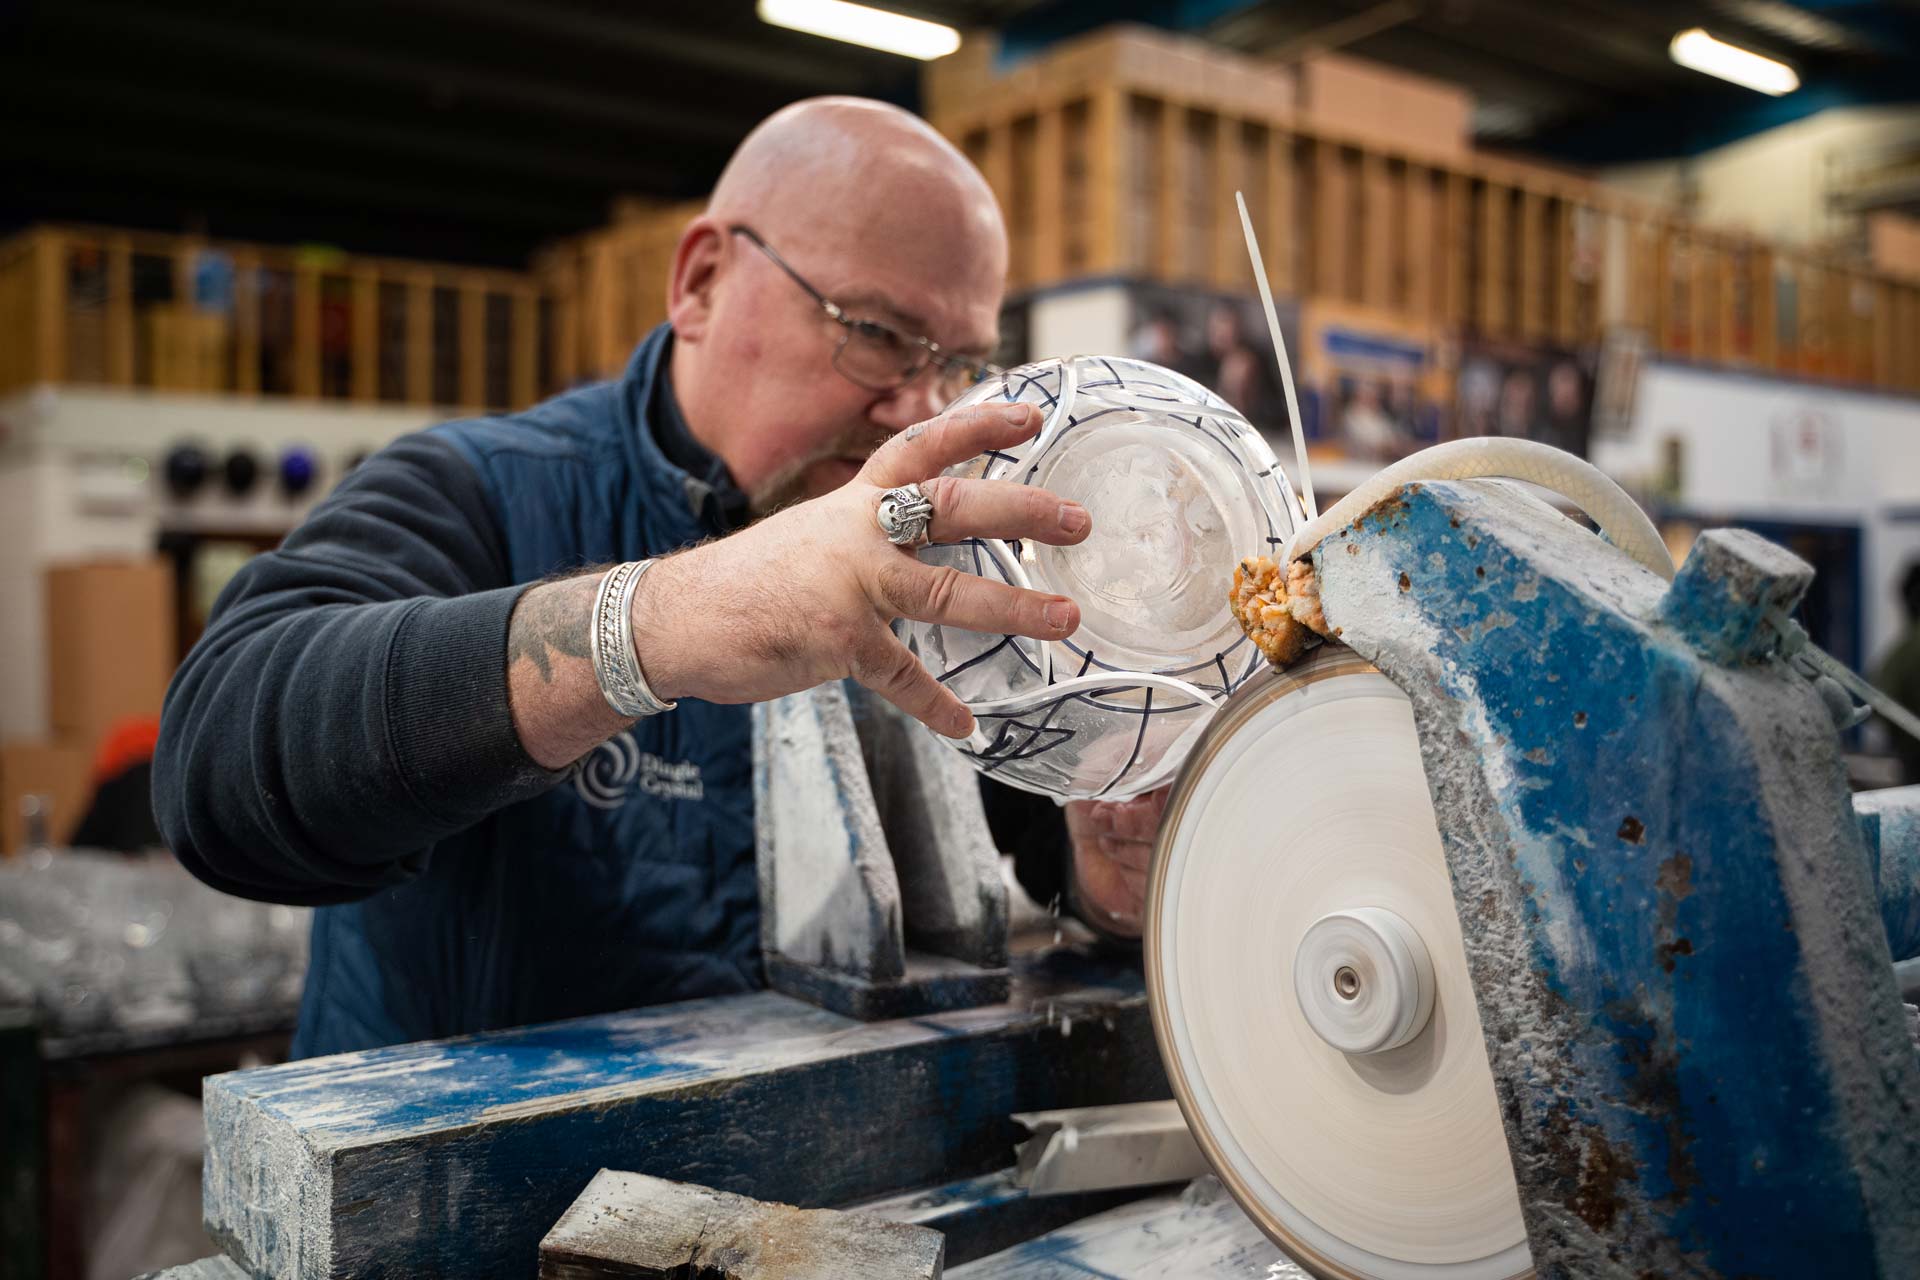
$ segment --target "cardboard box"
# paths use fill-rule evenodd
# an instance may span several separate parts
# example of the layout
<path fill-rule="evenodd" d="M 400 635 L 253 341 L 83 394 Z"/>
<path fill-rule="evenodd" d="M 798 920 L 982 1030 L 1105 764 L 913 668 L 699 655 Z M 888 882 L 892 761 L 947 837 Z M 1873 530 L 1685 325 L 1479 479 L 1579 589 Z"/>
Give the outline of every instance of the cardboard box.
<path fill-rule="evenodd" d="M 1890 211 L 1877 211 L 1866 216 L 1871 260 L 1876 269 L 1885 273 L 1911 279 L 1920 279 L 1920 219 Z"/>
<path fill-rule="evenodd" d="M 1328 52 L 1311 55 L 1300 65 L 1298 87 L 1300 106 L 1316 124 L 1361 140 L 1376 141 L 1420 156 L 1463 157 L 1471 147 L 1472 93 L 1453 85 L 1351 56 Z"/>
<path fill-rule="evenodd" d="M 106 729 L 125 716 L 159 716 L 165 690 L 178 662 L 178 632 L 174 574 L 170 561 L 155 559 L 90 561 L 52 566 L 45 573 L 47 663 L 49 678 L 49 720 L 53 737 L 91 754 Z"/>
<path fill-rule="evenodd" d="M 38 740 L 16 740 L 0 744 L 0 855 L 10 856 L 21 850 L 27 838 L 22 804 L 28 795 L 45 795 L 51 803 L 48 832 L 55 845 L 66 844 L 91 798 L 90 754 L 76 745 Z"/>

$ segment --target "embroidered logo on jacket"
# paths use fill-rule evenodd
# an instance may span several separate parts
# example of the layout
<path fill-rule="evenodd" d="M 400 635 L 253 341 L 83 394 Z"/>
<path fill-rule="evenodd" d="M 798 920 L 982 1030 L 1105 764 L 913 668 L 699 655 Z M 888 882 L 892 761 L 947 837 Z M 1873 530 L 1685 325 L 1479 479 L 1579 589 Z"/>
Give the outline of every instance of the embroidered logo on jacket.
<path fill-rule="evenodd" d="M 588 803 L 600 809 L 616 809 L 625 803 L 631 789 L 637 787 L 642 793 L 664 798 L 697 801 L 704 800 L 704 786 L 699 766 L 690 761 L 669 762 L 639 749 L 631 731 L 624 731 L 596 748 L 573 766 L 574 785 L 579 795 Z"/>

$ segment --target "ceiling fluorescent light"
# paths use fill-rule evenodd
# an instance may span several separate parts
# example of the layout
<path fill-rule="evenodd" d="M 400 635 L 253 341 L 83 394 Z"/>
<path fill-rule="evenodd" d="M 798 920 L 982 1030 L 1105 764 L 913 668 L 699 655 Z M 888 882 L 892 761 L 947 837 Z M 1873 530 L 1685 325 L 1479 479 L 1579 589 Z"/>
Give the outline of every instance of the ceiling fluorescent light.
<path fill-rule="evenodd" d="M 962 40 L 955 28 L 841 0 L 758 0 L 757 13 L 761 20 L 769 24 L 913 58 L 930 61 L 956 51 Z"/>
<path fill-rule="evenodd" d="M 1777 96 L 1792 92 L 1799 87 L 1799 79 L 1792 68 L 1782 63 L 1717 39 L 1703 29 L 1695 28 L 1675 34 L 1670 43 L 1670 57 L 1679 65 L 1714 76 L 1768 95 Z"/>

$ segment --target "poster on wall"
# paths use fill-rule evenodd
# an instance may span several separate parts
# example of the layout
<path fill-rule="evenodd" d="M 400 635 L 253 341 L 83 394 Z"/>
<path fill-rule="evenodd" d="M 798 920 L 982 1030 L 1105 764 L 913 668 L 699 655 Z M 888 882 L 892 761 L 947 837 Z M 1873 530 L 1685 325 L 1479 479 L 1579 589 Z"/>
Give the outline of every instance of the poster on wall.
<path fill-rule="evenodd" d="M 1209 387 L 1248 418 L 1276 447 L 1289 436 L 1289 424 L 1276 361 L 1261 305 L 1252 297 L 1143 283 L 1129 287 L 1130 311 L 1126 354 L 1171 368 Z M 1298 306 L 1282 300 L 1277 308 L 1283 337 L 1291 352 L 1298 349 Z"/>
<path fill-rule="evenodd" d="M 1594 403 L 1594 369 L 1591 355 L 1553 347 L 1472 339 L 1461 349 L 1452 433 L 1456 437 L 1495 436 L 1529 439 L 1585 456 L 1588 452 Z"/>
<path fill-rule="evenodd" d="M 1302 414 L 1308 439 L 1316 453 L 1330 454 L 1369 464 L 1389 464 L 1438 441 L 1444 414 L 1427 392 L 1435 367 L 1433 347 L 1427 342 L 1341 324 L 1318 327 L 1316 348 L 1310 355 L 1307 385 L 1302 392 Z"/>

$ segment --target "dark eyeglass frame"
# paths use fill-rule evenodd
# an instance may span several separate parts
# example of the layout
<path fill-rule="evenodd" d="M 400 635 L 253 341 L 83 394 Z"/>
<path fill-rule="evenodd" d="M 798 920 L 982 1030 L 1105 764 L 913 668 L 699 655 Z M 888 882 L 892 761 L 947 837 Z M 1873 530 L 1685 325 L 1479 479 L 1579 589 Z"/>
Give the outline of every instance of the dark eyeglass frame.
<path fill-rule="evenodd" d="M 854 316 L 811 284 L 750 227 L 734 223 L 726 228 L 730 234 L 743 236 L 777 266 L 841 328 L 841 337 L 832 359 L 835 370 L 863 389 L 881 392 L 893 392 L 913 381 L 931 365 L 953 374 L 961 390 L 1004 372 L 996 365 L 947 352 L 938 343 L 925 336 L 909 334 L 882 322 Z M 858 331 L 871 335 L 875 331 L 898 344 L 904 351 L 920 353 L 916 362 L 903 369 L 896 380 L 879 384 L 849 372 L 841 363 L 841 357 Z"/>

